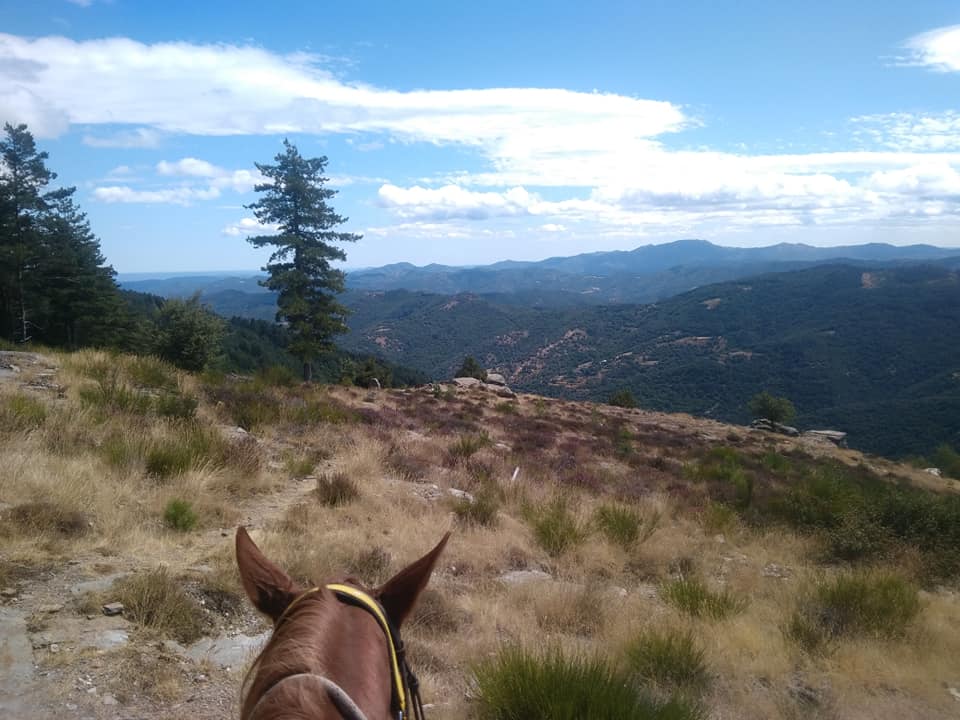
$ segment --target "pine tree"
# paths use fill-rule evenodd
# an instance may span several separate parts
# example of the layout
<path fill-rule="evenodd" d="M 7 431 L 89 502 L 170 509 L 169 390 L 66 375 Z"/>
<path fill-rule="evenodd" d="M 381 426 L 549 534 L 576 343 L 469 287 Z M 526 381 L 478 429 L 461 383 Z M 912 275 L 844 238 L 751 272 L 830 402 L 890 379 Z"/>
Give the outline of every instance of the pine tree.
<path fill-rule="evenodd" d="M 344 290 L 344 272 L 332 267 L 331 262 L 346 260 L 345 252 L 333 244 L 360 240 L 360 235 L 335 231 L 348 219 L 337 214 L 328 203 L 337 192 L 325 186 L 329 179 L 323 175 L 327 162 L 327 157 L 306 159 L 289 140 L 284 140 L 284 151 L 275 157 L 276 164 L 255 164 L 269 182 L 256 185 L 255 190 L 265 194 L 249 207 L 262 225 L 277 225 L 278 234 L 251 237 L 248 241 L 257 247 L 272 246 L 276 248 L 264 269 L 270 276 L 260 284 L 278 293 L 277 321 L 286 322 L 291 332 L 290 353 L 302 361 L 304 381 L 312 378 L 312 362 L 322 353 L 330 349 L 332 336 L 347 331 L 345 321 L 346 309 L 336 301 L 335 295 Z"/>
<path fill-rule="evenodd" d="M 0 141 L 0 155 L 3 164 L 0 173 L 0 312 L 2 316 L 0 334 L 24 343 L 30 340 L 36 326 L 37 301 L 34 295 L 37 267 L 43 258 L 42 224 L 45 214 L 49 209 L 49 195 L 43 190 L 57 175 L 46 167 L 47 153 L 38 151 L 33 138 L 25 124 L 14 126 L 7 123 L 4 128 L 6 137 Z M 63 194 L 60 190 L 55 197 Z"/>

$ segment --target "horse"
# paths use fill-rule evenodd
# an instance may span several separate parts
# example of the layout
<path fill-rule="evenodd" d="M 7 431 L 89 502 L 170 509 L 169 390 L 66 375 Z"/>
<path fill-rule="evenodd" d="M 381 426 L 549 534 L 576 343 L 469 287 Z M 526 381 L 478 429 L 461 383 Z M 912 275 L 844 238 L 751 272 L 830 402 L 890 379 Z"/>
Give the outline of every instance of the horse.
<path fill-rule="evenodd" d="M 311 588 L 300 587 L 289 575 L 264 556 L 242 525 L 236 532 L 236 557 L 243 588 L 254 606 L 273 621 L 273 633 L 245 677 L 240 719 L 247 720 L 404 720 L 423 717 L 416 680 L 406 661 L 399 630 L 428 582 L 435 565 L 449 538 L 449 531 L 432 550 L 375 589 L 364 588 L 352 578 Z"/>

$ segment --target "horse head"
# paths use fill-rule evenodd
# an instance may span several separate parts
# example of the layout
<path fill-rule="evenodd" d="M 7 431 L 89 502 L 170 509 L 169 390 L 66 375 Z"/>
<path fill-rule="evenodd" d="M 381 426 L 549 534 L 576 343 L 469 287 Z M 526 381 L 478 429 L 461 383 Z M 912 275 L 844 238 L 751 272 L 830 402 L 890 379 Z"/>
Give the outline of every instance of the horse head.
<path fill-rule="evenodd" d="M 243 587 L 254 606 L 274 622 L 273 633 L 245 679 L 241 720 L 275 720 L 301 718 L 315 720 L 378 720 L 415 718 L 420 712 L 416 681 L 406 662 L 399 629 L 412 610 L 449 538 L 448 532 L 432 550 L 375 589 L 364 588 L 352 578 L 305 589 L 263 554 L 242 526 L 236 533 L 236 556 Z"/>

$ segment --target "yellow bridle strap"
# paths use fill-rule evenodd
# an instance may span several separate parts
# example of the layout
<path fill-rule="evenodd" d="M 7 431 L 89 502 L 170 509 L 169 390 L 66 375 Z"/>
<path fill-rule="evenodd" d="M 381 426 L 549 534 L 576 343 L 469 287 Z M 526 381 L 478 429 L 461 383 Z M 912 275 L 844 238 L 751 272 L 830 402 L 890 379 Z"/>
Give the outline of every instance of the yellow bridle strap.
<path fill-rule="evenodd" d="M 406 703 L 405 686 L 401 672 L 395 640 L 390 624 L 380 604 L 373 598 L 363 591 L 348 585 L 333 583 L 325 587 L 333 592 L 348 596 L 354 600 L 373 615 L 381 626 L 387 638 L 387 644 L 389 649 L 394 685 L 396 689 L 398 704 L 402 717 L 406 717 Z"/>

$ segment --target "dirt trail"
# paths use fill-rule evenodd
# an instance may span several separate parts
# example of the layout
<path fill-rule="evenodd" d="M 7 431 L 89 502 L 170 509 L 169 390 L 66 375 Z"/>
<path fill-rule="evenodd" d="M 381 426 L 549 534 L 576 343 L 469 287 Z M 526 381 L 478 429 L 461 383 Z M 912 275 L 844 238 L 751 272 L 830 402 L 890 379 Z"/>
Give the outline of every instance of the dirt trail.
<path fill-rule="evenodd" d="M 198 597 L 214 620 L 216 634 L 187 648 L 169 640 L 143 643 L 143 633 L 121 616 L 107 617 L 97 612 L 80 613 L 81 600 L 90 593 L 106 592 L 115 581 L 138 571 L 153 569 L 157 564 L 118 548 L 111 556 L 91 552 L 40 568 L 32 567 L 15 574 L 0 591 L 0 717 L 13 720 L 43 720 L 59 716 L 81 720 L 130 719 L 134 718 L 211 720 L 236 717 L 240 683 L 246 660 L 261 643 L 267 627 L 244 600 L 243 606 L 216 607 L 204 597 Z M 164 558 L 163 563 L 190 585 L 211 570 L 206 561 L 232 547 L 234 528 L 211 528 L 191 536 L 189 544 Z M 60 395 L 56 362 L 36 353 L 0 352 L 0 383 L 17 385 L 19 391 Z M 304 499 L 316 485 L 312 477 L 289 481 L 273 493 L 242 500 L 236 509 L 241 523 L 253 528 L 264 527 Z M 283 448 L 277 443 L 259 441 L 264 457 L 277 457 Z"/>

